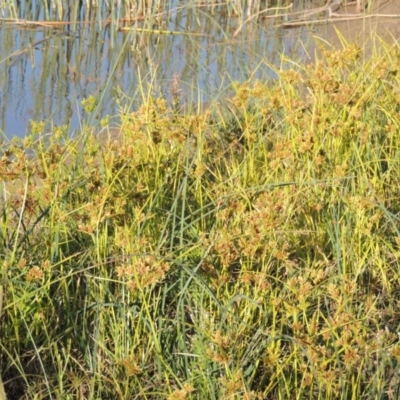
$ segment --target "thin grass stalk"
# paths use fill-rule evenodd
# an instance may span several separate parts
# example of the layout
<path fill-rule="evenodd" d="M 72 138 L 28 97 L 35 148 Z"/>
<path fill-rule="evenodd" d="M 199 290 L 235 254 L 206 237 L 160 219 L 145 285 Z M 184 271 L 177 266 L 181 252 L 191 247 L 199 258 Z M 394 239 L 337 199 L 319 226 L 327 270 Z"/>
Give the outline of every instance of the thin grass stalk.
<path fill-rule="evenodd" d="M 53 399 L 51 386 L 48 380 L 48 375 L 45 367 L 42 360 L 39 349 L 38 349 L 34 339 L 32 335 L 31 331 L 24 318 L 22 318 L 25 325 L 26 330 L 30 339 L 32 343 L 32 345 L 35 351 L 35 355 L 39 362 L 40 366 L 42 370 L 43 376 L 47 390 L 48 395 L 51 400 Z"/>
<path fill-rule="evenodd" d="M 7 400 L 6 394 L 5 393 L 4 386 L 3 384 L 1 374 L 0 376 L 0 400 Z"/>
<path fill-rule="evenodd" d="M 2 380 L 2 373 L 0 373 L 0 400 L 6 400 L 6 396 L 3 383 Z M 3 300 L 3 287 L 4 286 L 0 285 L 0 319 L 2 318 Z"/>

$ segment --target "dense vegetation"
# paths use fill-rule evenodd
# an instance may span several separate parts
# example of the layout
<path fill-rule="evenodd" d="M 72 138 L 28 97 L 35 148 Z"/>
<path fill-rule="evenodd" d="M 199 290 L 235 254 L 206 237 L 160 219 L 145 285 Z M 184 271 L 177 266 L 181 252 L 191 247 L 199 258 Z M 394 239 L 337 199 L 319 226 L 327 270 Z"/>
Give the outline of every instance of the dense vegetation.
<path fill-rule="evenodd" d="M 4 389 L 10 399 L 360 399 L 397 398 L 399 394 L 399 283 L 400 141 L 399 128 L 400 48 L 387 48 L 363 62 L 358 47 L 346 45 L 341 52 L 322 49 L 323 56 L 312 65 L 277 71 L 278 79 L 272 83 L 252 82 L 233 85 L 234 95 L 224 107 L 216 104 L 203 113 L 178 112 L 177 101 L 172 109 L 162 97 L 150 96 L 137 112 L 121 112 L 121 132 L 115 141 L 104 127 L 102 140 L 89 127 L 73 140 L 60 128 L 46 135 L 40 122 L 32 122 L 32 135 L 3 144 L 0 170 L 2 185 L 0 238 L 2 303 L 0 333 L 0 364 Z"/>

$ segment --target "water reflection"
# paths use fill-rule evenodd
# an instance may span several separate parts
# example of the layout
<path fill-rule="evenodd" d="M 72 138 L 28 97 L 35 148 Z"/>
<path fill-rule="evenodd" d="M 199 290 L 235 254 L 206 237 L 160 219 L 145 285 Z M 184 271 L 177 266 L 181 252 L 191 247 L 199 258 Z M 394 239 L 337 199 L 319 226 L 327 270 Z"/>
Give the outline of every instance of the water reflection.
<path fill-rule="evenodd" d="M 127 32 L 116 31 L 116 26 L 92 17 L 96 23 L 80 24 L 66 24 L 54 28 L 39 26 L 7 24 L 3 22 L 0 26 L 0 111 L 1 115 L 0 128 L 8 137 L 26 135 L 30 120 L 48 120 L 48 130 L 52 125 L 67 125 L 71 131 L 78 128 L 84 123 L 94 123 L 106 115 L 116 116 L 120 108 L 132 109 L 152 92 L 163 92 L 168 98 L 174 78 L 178 77 L 184 101 L 191 102 L 207 101 L 219 95 L 223 96 L 232 81 L 252 78 L 269 79 L 274 77 L 274 67 L 282 63 L 282 55 L 303 61 L 307 58 L 307 51 L 313 47 L 309 28 L 283 29 L 274 28 L 274 19 L 255 21 L 245 25 L 234 38 L 239 24 L 238 20 L 227 15 L 196 10 L 171 8 L 169 18 L 156 21 L 150 26 L 145 23 L 137 23 Z M 81 99 L 95 95 L 99 103 L 96 115 L 86 115 L 81 107 Z M 74 7 L 62 19 L 67 22 L 91 15 L 83 12 L 83 8 Z M 22 11 L 23 17 L 32 20 L 42 20 L 43 16 L 36 6 Z M 159 33 L 148 33 L 145 29 L 156 29 Z M 159 31 L 166 30 L 174 33 L 167 35 Z"/>

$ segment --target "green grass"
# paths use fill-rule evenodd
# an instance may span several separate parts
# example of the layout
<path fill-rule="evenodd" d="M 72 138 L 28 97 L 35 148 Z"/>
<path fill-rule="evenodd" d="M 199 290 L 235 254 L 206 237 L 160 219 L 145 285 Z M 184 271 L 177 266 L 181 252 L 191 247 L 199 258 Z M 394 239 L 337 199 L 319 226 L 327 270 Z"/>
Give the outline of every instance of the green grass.
<path fill-rule="evenodd" d="M 357 46 L 345 45 L 342 51 L 322 49 L 323 56 L 314 65 L 277 70 L 278 80 L 270 82 L 233 83 L 234 96 L 227 100 L 227 107 L 216 106 L 203 113 L 175 113 L 163 98 L 150 96 L 136 112 L 121 111 L 121 135 L 118 141 L 101 140 L 87 127 L 73 140 L 61 129 L 43 136 L 41 123 L 32 122 L 32 134 L 3 145 L 0 166 L 2 189 L 0 233 L 1 273 L 0 367 L 4 389 L 10 399 L 387 399 L 399 397 L 398 361 L 400 357 L 399 328 L 400 181 L 399 89 L 400 48 L 380 46 L 381 50 L 362 62 Z"/>

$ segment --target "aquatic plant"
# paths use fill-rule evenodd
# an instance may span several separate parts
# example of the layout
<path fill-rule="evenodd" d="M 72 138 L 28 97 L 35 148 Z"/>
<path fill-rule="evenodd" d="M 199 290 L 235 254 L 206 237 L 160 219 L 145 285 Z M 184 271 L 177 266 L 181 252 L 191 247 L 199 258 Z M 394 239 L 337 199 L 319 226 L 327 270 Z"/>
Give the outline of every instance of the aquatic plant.
<path fill-rule="evenodd" d="M 277 81 L 232 83 L 233 96 L 199 114 L 179 109 L 179 81 L 175 80 L 173 109 L 162 96 L 147 94 L 138 110 L 121 109 L 121 125 L 117 135 L 105 126 L 100 139 L 94 126 L 83 128 L 81 134 L 71 139 L 62 127 L 46 135 L 40 122 L 32 122 L 30 136 L 3 144 L 0 165 L 2 188 L 0 237 L 1 269 L 0 371 L 8 398 L 50 398 L 237 399 L 294 398 L 330 399 L 397 398 L 399 389 L 398 362 L 400 355 L 398 301 L 399 284 L 398 261 L 400 238 L 398 227 L 400 177 L 398 103 L 400 49 L 382 44 L 371 58 L 363 61 L 359 47 L 346 44 L 341 51 L 320 47 L 321 56 L 311 65 L 277 69 Z M 84 103 L 89 113 L 96 113 L 95 106 L 89 99 Z"/>

